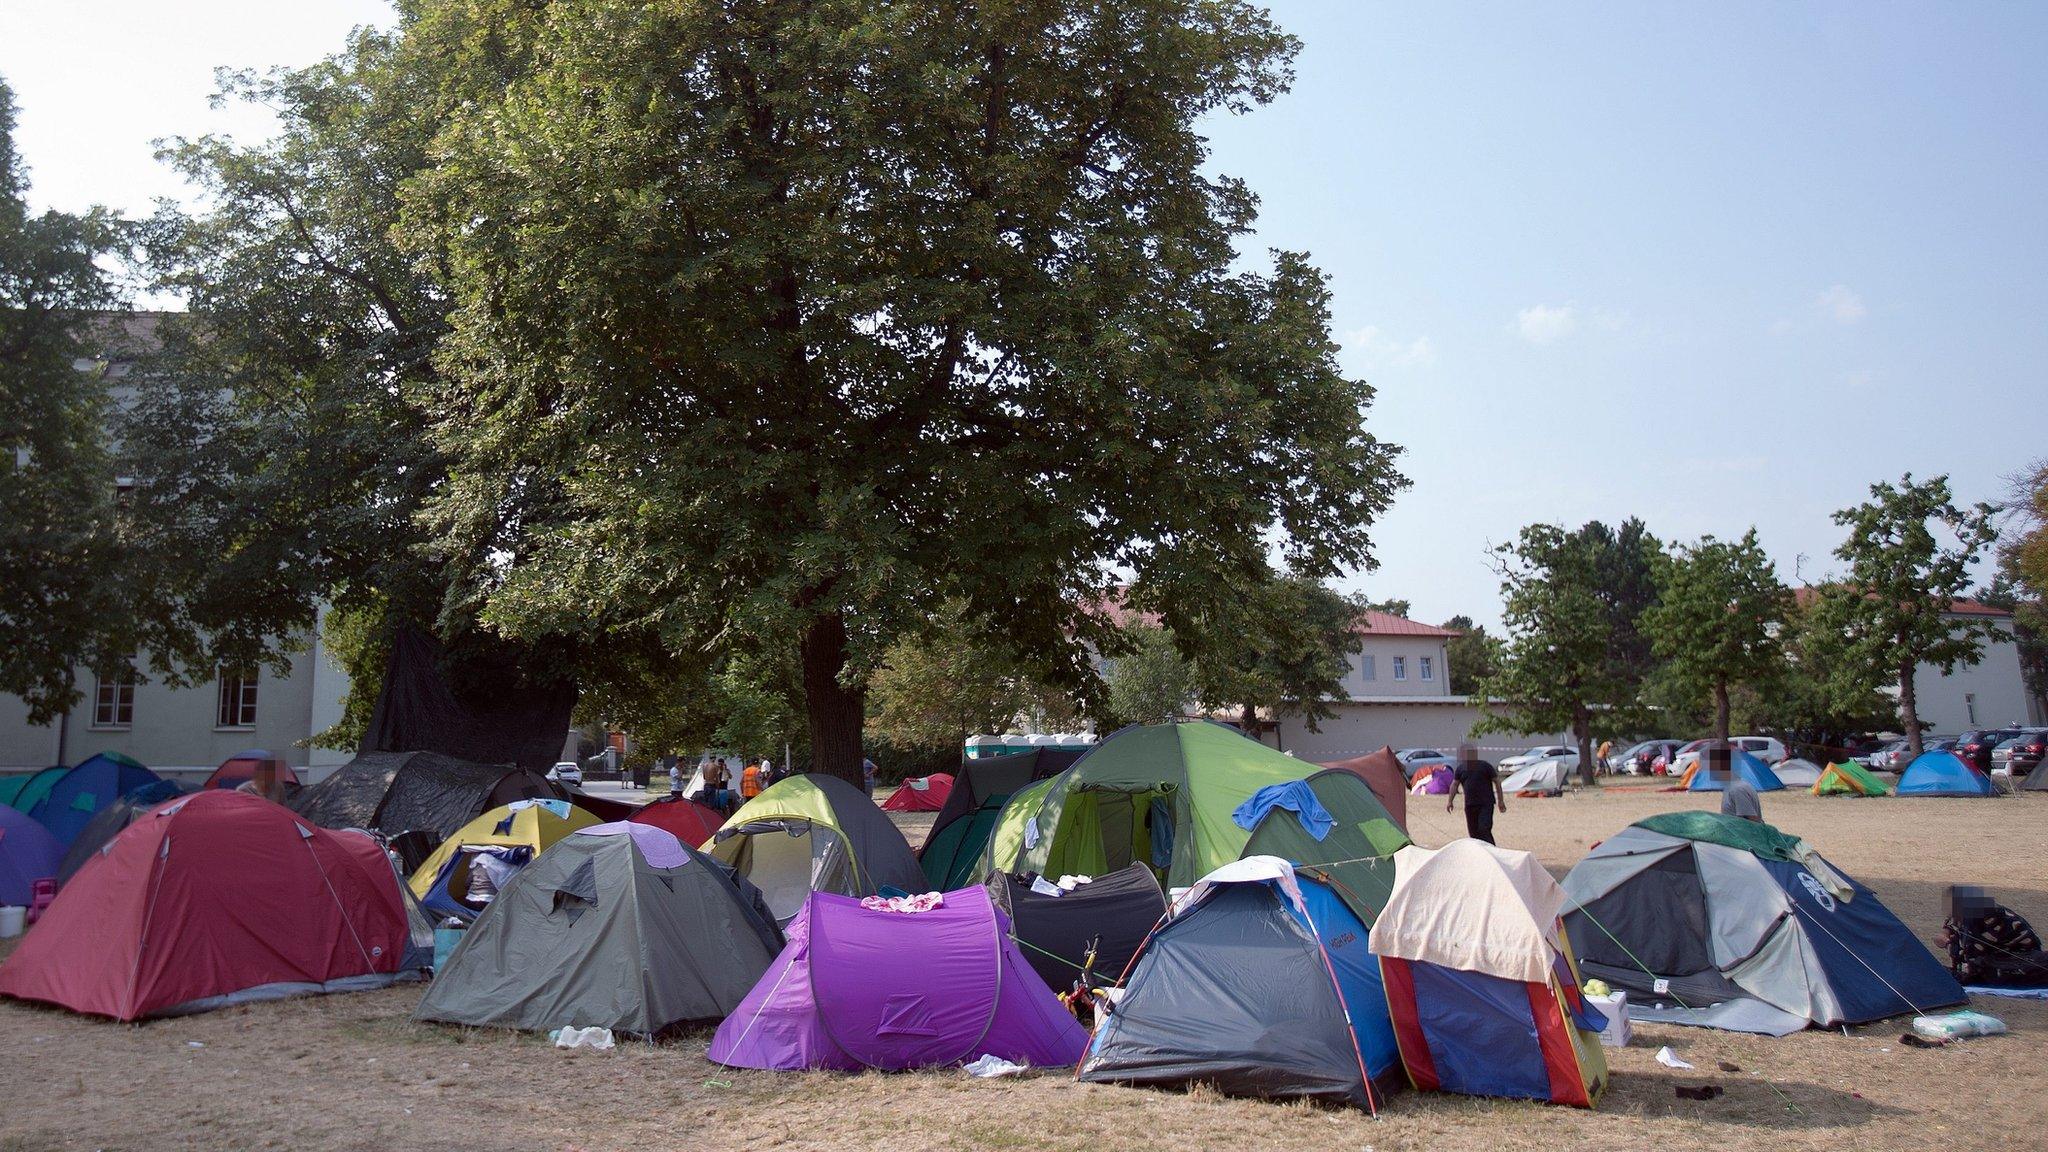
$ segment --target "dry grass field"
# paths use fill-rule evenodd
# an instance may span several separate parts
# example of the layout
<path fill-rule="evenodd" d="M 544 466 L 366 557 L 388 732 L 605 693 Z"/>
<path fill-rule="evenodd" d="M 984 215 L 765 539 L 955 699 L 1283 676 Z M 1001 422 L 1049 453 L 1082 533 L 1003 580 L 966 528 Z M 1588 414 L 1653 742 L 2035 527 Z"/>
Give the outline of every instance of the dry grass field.
<path fill-rule="evenodd" d="M 1926 1051 L 1898 1044 L 1905 1021 L 1776 1039 L 1639 1024 L 1632 1048 L 1609 1051 L 1614 1083 L 1597 1112 L 1405 1092 L 1388 1101 L 1376 1119 L 1361 1112 L 1228 1099 L 1215 1095 L 1077 1085 L 1062 1075 L 979 1083 L 956 1071 L 892 1075 L 737 1073 L 704 1060 L 708 1031 L 605 1053 L 557 1053 L 540 1037 L 412 1024 L 418 985 L 371 993 L 286 1001 L 131 1027 L 13 1003 L 0 1004 L 0 1063 L 7 1088 L 0 1110 L 0 1152 L 54 1149 L 377 1149 L 533 1152 L 574 1149 L 1205 1149 L 1398 1150 L 1705 1149 L 2019 1149 L 2048 1147 L 2048 1119 L 2036 1087 L 2048 1060 L 2048 1003 L 1980 1000 L 1972 1006 L 2007 1020 L 2013 1034 Z M 1942 885 L 1983 882 L 2034 922 L 2048 928 L 2048 795 L 1994 800 L 1827 800 L 1783 793 L 1765 796 L 1767 819 L 1817 844 L 1834 862 L 1870 885 L 1924 939 L 1938 928 Z M 1497 831 L 1503 845 L 1531 849 L 1560 876 L 1590 845 L 1643 815 L 1707 802 L 1681 794 L 1609 789 L 1549 800 L 1512 802 Z M 1439 807 L 1416 807 L 1410 821 L 1419 842 L 1440 843 L 1462 827 Z M 1674 1097 L 1675 1085 L 1720 1083 L 1727 1094 L 1705 1103 Z M 1674 1073 L 1652 1059 L 1668 1043 L 1700 1070 Z M 926 816 L 902 822 L 919 839 Z"/>

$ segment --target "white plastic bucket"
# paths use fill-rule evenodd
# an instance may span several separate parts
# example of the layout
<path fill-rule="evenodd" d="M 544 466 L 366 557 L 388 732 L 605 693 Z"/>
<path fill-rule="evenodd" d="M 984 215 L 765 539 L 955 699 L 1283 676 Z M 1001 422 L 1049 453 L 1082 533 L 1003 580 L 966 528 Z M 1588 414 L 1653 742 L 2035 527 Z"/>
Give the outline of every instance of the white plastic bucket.
<path fill-rule="evenodd" d="M 25 931 L 27 909 L 22 906 L 0 905 L 0 939 L 18 937 Z"/>

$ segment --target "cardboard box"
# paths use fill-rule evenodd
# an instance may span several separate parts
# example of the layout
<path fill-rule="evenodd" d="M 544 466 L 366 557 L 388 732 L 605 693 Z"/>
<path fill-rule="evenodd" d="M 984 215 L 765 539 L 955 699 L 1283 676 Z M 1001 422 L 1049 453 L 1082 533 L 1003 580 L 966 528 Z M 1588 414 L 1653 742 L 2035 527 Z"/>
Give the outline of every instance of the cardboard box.
<path fill-rule="evenodd" d="M 1628 1013 L 1627 992 L 1616 990 L 1605 996 L 1584 996 L 1586 1003 L 1607 1018 L 1607 1025 L 1600 1036 L 1603 1047 L 1625 1047 L 1629 1044 L 1632 1034 Z"/>

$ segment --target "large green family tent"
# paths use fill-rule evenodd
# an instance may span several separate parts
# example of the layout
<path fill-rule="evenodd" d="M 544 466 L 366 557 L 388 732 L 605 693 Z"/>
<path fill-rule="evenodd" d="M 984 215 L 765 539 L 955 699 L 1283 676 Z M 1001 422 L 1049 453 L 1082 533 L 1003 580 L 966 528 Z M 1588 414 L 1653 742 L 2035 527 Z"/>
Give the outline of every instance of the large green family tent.
<path fill-rule="evenodd" d="M 1050 779 L 1073 764 L 1090 749 L 1083 747 L 1038 747 L 1023 753 L 964 759 L 953 777 L 952 789 L 927 834 L 917 857 L 930 887 L 946 892 L 970 883 L 1001 811 L 1014 794 L 1036 781 Z"/>
<path fill-rule="evenodd" d="M 540 1031 L 558 1026 L 603 1027 L 638 1035 L 656 1035 L 681 1022 L 722 1018 L 738 1006 L 781 949 L 782 939 L 757 891 L 730 868 L 683 844 L 669 832 L 645 823 L 611 823 L 583 828 L 557 842 L 511 879 L 468 930 L 414 1012 L 414 1019 Z"/>
<path fill-rule="evenodd" d="M 1947 969 L 1866 887 L 1833 868 L 1805 843 L 1760 823 L 1699 810 L 1647 817 L 1601 843 L 1572 869 L 1563 886 L 1572 903 L 1563 918 L 1582 971 L 1631 992 L 1630 1015 L 1635 1018 L 1781 1036 L 1814 1025 L 1857 1024 L 1959 1004 L 1965 995 Z"/>
<path fill-rule="evenodd" d="M 1030 787 L 1013 798 L 992 835 L 988 872 L 1103 875 L 1136 861 L 1150 864 L 1173 887 L 1183 886 L 1244 854 L 1253 831 L 1233 818 L 1237 809 L 1266 787 L 1300 781 L 1323 770 L 1317 765 L 1282 754 L 1220 723 L 1199 721 L 1127 727 L 1109 737 L 1041 790 Z M 1383 807 L 1372 801 L 1374 810 L 1393 827 Z M 1367 799 L 1371 790 L 1353 775 Z"/>
<path fill-rule="evenodd" d="M 886 886 L 906 893 L 926 890 L 928 885 L 903 835 L 865 793 L 836 777 L 812 774 L 780 780 L 737 810 L 704 850 L 731 866 L 761 890 L 778 923 L 785 924 L 800 911 L 813 890 L 855 897 L 875 896 Z"/>
<path fill-rule="evenodd" d="M 1815 796 L 1885 796 L 1891 791 L 1888 786 L 1860 764 L 1851 759 L 1829 765 L 1812 784 L 1811 791 Z"/>

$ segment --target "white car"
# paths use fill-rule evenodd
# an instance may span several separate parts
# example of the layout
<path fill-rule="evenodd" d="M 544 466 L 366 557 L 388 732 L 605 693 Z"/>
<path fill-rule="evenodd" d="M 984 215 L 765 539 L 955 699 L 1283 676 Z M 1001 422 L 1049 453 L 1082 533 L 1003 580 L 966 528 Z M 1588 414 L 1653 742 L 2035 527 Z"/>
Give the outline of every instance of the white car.
<path fill-rule="evenodd" d="M 1535 746 L 1522 753 L 1504 759 L 1496 766 L 1504 774 L 1538 761 L 1555 759 L 1565 761 L 1569 769 L 1575 770 L 1578 766 L 1579 755 L 1575 748 L 1561 745 Z"/>
<path fill-rule="evenodd" d="M 1776 738 L 1757 736 L 1736 736 L 1731 739 L 1731 744 L 1767 765 L 1773 765 L 1786 759 L 1788 754 L 1784 744 Z"/>
<path fill-rule="evenodd" d="M 563 784 L 581 786 L 584 781 L 582 768 L 575 761 L 562 761 L 555 764 L 547 774 L 548 778 Z"/>

